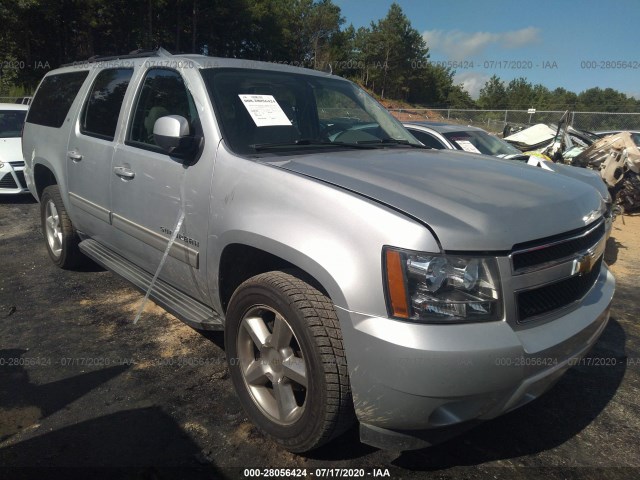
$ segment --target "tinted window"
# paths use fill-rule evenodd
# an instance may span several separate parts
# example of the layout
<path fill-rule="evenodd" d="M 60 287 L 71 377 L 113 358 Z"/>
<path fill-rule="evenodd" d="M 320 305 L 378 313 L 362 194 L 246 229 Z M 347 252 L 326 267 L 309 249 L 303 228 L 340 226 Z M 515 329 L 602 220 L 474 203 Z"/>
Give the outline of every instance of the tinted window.
<path fill-rule="evenodd" d="M 20 137 L 25 118 L 27 111 L 25 110 L 0 110 L 0 138 L 11 138 Z"/>
<path fill-rule="evenodd" d="M 133 69 L 108 69 L 100 72 L 96 78 L 90 94 L 86 102 L 81 119 L 81 132 L 85 134 L 112 140 L 115 134 L 119 113 L 129 81 L 133 73 Z"/>
<path fill-rule="evenodd" d="M 409 130 L 414 136 L 416 138 L 422 143 L 426 146 L 431 148 L 438 149 L 444 149 L 445 147 L 442 142 L 437 139 L 430 134 L 422 131 L 409 128 Z"/>
<path fill-rule="evenodd" d="M 163 116 L 172 115 L 180 115 L 188 120 L 190 127 L 190 133 L 194 133 L 198 119 L 195 104 L 181 77 L 176 71 L 164 69 L 152 69 L 147 74 L 137 99 L 133 121 L 130 128 L 129 137 L 130 142 L 160 150 L 156 145 L 153 134 L 153 129 L 156 121 Z"/>
<path fill-rule="evenodd" d="M 61 127 L 65 120 L 71 106 L 89 72 L 87 71 L 81 71 L 47 76 L 43 80 L 31 105 L 26 122 L 57 128 Z"/>

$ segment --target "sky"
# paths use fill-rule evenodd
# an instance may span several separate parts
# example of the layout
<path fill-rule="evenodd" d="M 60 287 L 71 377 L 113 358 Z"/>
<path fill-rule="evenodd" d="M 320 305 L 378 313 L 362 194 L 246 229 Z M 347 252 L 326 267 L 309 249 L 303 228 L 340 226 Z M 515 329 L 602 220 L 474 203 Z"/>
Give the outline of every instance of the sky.
<path fill-rule="evenodd" d="M 396 0 L 413 25 L 422 35 L 429 48 L 431 62 L 453 62 L 456 72 L 455 82 L 464 86 L 474 99 L 486 81 L 494 74 L 507 82 L 515 78 L 524 77 L 533 84 L 541 83 L 552 90 L 559 87 L 578 93 L 592 87 L 612 88 L 640 99 L 640 0 L 593 1 L 543 0 L 518 1 L 496 0 Z M 365 26 L 385 17 L 393 0 L 333 0 L 341 9 L 346 21 L 344 25 Z"/>

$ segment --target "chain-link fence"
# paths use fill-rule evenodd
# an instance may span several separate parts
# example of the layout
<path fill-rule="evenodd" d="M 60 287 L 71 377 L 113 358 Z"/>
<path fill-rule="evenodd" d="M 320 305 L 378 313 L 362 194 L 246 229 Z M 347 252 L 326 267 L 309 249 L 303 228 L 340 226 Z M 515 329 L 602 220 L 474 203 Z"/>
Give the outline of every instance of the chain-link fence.
<path fill-rule="evenodd" d="M 489 131 L 497 133 L 502 132 L 506 125 L 516 126 L 529 125 L 540 123 L 557 124 L 565 113 L 565 111 L 536 111 L 532 113 L 526 110 L 473 110 L 451 109 L 390 109 L 392 114 L 402 121 L 413 121 L 426 120 L 477 126 Z M 569 124 L 578 129 L 593 131 L 620 130 L 640 130 L 640 113 L 577 112 L 569 112 Z"/>

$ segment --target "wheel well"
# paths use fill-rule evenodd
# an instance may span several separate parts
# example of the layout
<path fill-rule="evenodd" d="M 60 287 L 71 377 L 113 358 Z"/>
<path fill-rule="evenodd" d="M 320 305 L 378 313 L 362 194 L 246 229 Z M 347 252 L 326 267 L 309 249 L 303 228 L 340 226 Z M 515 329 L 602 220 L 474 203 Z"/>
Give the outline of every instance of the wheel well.
<path fill-rule="evenodd" d="M 34 168 L 34 179 L 38 198 L 41 198 L 42 193 L 45 188 L 51 185 L 57 184 L 57 181 L 52 171 L 46 167 L 40 164 L 36 164 Z"/>
<path fill-rule="evenodd" d="M 262 250 L 243 244 L 230 244 L 222 251 L 219 270 L 219 292 L 221 304 L 225 313 L 233 292 L 245 281 L 258 274 L 276 270 L 287 270 L 312 285 L 324 294 L 328 296 L 327 292 L 317 280 L 310 275 L 289 262 L 279 257 Z"/>

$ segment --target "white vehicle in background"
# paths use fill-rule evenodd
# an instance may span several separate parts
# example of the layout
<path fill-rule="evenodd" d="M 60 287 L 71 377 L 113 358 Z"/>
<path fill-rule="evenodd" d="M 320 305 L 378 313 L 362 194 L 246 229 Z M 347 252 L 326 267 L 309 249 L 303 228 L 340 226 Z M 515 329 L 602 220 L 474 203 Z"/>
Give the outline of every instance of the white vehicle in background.
<path fill-rule="evenodd" d="M 0 194 L 12 194 L 29 193 L 25 180 L 23 171 L 25 163 L 22 156 L 21 141 L 21 135 L 28 107 L 27 105 L 6 103 L 0 103 Z"/>
<path fill-rule="evenodd" d="M 480 128 L 440 122 L 422 121 L 403 122 L 404 126 L 422 143 L 426 146 L 436 149 L 463 150 L 468 152 L 502 157 L 503 158 L 525 158 L 522 152 L 510 144 Z"/>

